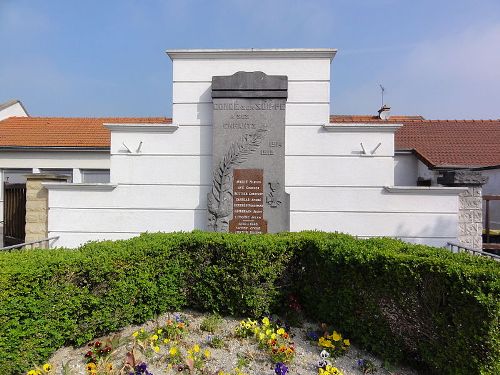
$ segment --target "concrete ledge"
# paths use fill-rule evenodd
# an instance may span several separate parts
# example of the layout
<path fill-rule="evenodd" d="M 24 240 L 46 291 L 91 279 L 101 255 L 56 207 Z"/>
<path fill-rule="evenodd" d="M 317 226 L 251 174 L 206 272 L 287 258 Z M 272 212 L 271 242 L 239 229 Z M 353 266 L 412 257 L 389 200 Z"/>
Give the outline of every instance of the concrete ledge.
<path fill-rule="evenodd" d="M 173 133 L 178 129 L 178 125 L 166 124 L 125 124 L 103 123 L 104 126 L 112 131 L 131 132 L 136 132 L 159 133 Z"/>
<path fill-rule="evenodd" d="M 327 124 L 323 125 L 323 129 L 329 132 L 350 132 L 354 133 L 359 132 L 370 132 L 377 133 L 375 132 L 394 133 L 398 129 L 404 125 L 402 124 L 384 124 L 376 123 L 378 124 L 362 123 L 340 123 L 338 124 Z"/>
<path fill-rule="evenodd" d="M 41 183 L 45 188 L 49 190 L 74 190 L 74 191 L 78 190 L 83 191 L 81 190 L 88 191 L 112 191 L 118 186 L 114 184 L 101 184 L 79 183 Z"/>
<path fill-rule="evenodd" d="M 423 186 L 385 186 L 384 189 L 386 192 L 396 194 L 411 194 L 434 195 L 457 195 L 463 192 L 467 191 L 467 188 L 459 187 L 447 187 L 433 186 L 429 187 Z"/>
<path fill-rule="evenodd" d="M 295 49 L 262 49 L 252 48 L 250 49 L 172 49 L 166 51 L 167 55 L 172 59 L 221 59 L 236 58 L 240 59 L 259 58 L 326 58 L 333 59 L 338 49 L 327 48 Z"/>

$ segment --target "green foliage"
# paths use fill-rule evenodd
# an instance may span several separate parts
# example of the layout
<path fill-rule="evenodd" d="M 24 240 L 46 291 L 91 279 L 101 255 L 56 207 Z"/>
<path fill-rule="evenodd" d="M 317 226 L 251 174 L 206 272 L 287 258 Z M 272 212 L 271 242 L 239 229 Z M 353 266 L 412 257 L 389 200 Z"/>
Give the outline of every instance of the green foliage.
<path fill-rule="evenodd" d="M 349 236 L 328 234 L 320 235 L 310 233 L 303 235 L 310 238 L 308 251 L 303 253 L 302 264 L 304 271 L 300 276 L 300 297 L 307 315 L 331 324 L 345 332 L 355 343 L 391 361 L 406 361 L 424 368 L 427 373 L 454 374 L 500 374 L 500 336 L 499 327 L 500 305 L 500 265 L 494 261 L 466 255 L 453 254 L 445 250 L 419 245 L 413 245 L 390 239 L 357 240 Z"/>
<path fill-rule="evenodd" d="M 214 333 L 218 330 L 222 322 L 222 317 L 218 314 L 212 314 L 203 319 L 203 320 L 200 325 L 200 329 L 203 331 L 207 332 Z"/>
<path fill-rule="evenodd" d="M 18 374 L 47 359 L 53 351 L 64 345 L 79 345 L 130 324 L 139 324 L 165 312 L 187 307 L 208 311 L 253 317 L 279 310 L 290 294 L 296 296 L 305 316 L 333 325 L 350 337 L 353 343 L 382 356 L 389 361 L 409 361 L 424 367 L 427 372 L 449 374 L 500 374 L 500 265 L 494 261 L 389 239 L 359 240 L 344 234 L 309 232 L 269 235 L 233 235 L 195 231 L 191 233 L 147 234 L 125 241 L 91 242 L 76 250 L 24 250 L 0 254 L 0 374 Z"/>

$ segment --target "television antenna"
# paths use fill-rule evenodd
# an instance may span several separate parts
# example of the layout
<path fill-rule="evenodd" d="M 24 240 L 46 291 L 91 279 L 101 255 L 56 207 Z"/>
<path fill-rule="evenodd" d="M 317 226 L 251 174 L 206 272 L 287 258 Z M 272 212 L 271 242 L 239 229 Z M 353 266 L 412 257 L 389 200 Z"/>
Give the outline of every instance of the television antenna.
<path fill-rule="evenodd" d="M 381 107 L 385 106 L 384 105 L 384 96 L 385 88 L 381 85 L 383 84 L 379 84 L 379 85 L 381 92 Z"/>

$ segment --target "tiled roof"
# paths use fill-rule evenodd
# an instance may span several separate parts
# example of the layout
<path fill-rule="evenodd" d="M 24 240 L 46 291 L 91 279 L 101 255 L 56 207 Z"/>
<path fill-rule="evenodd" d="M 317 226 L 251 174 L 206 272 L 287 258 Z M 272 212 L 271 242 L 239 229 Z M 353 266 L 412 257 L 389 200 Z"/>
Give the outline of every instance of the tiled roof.
<path fill-rule="evenodd" d="M 427 120 L 420 116 L 392 116 L 387 120 L 382 120 L 375 116 L 330 116 L 330 123 L 368 122 L 373 123 L 402 123 L 403 127 L 397 130 L 395 136 L 395 150 L 414 150 L 418 157 L 429 166 L 434 167 L 484 167 L 500 165 L 500 120 Z"/>
<path fill-rule="evenodd" d="M 171 119 L 162 117 L 144 118 L 118 118 L 114 117 L 96 118 L 74 118 L 52 117 L 11 117 L 0 121 L 0 147 L 54 147 L 99 148 L 110 148 L 110 131 L 102 125 L 105 123 L 153 123 L 167 124 L 171 123 Z"/>

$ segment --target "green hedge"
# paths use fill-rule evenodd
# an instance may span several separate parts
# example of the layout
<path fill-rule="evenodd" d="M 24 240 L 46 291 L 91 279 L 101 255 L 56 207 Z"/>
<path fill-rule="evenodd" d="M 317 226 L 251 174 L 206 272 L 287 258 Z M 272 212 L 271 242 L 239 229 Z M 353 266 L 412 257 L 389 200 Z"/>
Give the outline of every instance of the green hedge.
<path fill-rule="evenodd" d="M 359 240 L 347 235 L 310 232 L 255 236 L 208 233 L 196 231 L 191 233 L 147 234 L 128 240 L 89 243 L 76 250 L 61 249 L 20 251 L 0 254 L 0 374 L 17 374 L 47 359 L 54 350 L 68 344 L 78 345 L 127 325 L 141 323 L 164 312 L 188 307 L 243 316 L 255 316 L 280 309 L 280 303 L 290 292 L 297 295 L 309 317 L 332 324 L 356 344 L 393 361 L 409 361 L 432 373 L 455 374 L 500 374 L 500 265 L 496 262 L 472 256 L 451 254 L 445 250 L 409 244 L 390 239 Z"/>

